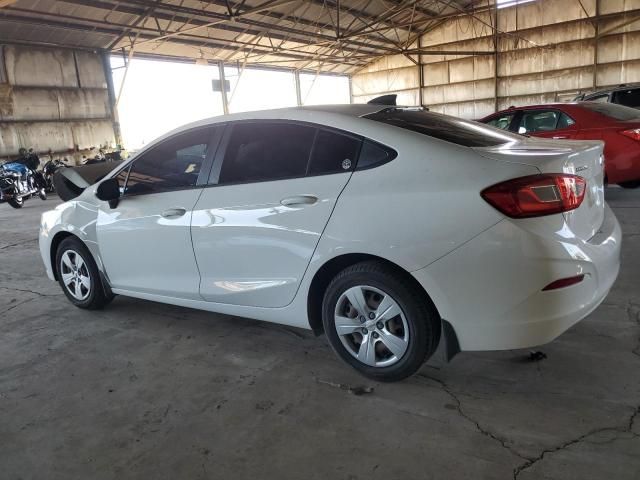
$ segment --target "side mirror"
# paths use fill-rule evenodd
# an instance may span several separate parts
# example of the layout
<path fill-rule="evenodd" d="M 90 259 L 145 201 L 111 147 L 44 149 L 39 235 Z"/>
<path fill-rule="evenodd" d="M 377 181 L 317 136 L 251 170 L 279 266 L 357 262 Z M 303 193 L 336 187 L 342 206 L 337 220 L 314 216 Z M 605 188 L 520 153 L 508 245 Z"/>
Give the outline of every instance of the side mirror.
<path fill-rule="evenodd" d="M 121 195 L 119 181 L 115 178 L 110 178 L 100 183 L 96 191 L 96 197 L 101 200 L 109 202 L 109 205 L 112 209 L 117 207 Z"/>

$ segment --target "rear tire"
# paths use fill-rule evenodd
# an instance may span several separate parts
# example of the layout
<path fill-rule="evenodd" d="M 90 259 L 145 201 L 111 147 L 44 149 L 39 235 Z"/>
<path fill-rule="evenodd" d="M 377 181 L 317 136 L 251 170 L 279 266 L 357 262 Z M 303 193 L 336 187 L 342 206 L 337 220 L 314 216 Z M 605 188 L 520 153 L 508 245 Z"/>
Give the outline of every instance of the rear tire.
<path fill-rule="evenodd" d="M 24 205 L 24 198 L 22 197 L 14 197 L 6 201 L 8 202 L 11 207 L 18 209 L 23 207 Z"/>
<path fill-rule="evenodd" d="M 404 274 L 378 261 L 365 261 L 344 269 L 330 283 L 325 293 L 322 307 L 324 329 L 331 346 L 338 356 L 365 376 L 374 380 L 387 382 L 398 381 L 413 375 L 436 350 L 440 337 L 441 320 L 433 304 Z"/>
<path fill-rule="evenodd" d="M 640 180 L 636 180 L 638 181 L 634 181 L 619 183 L 619 184 L 622 188 L 629 189 L 634 189 L 640 187 Z"/>
<path fill-rule="evenodd" d="M 56 254 L 56 270 L 59 283 L 67 298 L 77 307 L 90 310 L 101 309 L 115 297 L 106 293 L 97 265 L 87 247 L 76 237 L 67 237 L 59 245 Z"/>

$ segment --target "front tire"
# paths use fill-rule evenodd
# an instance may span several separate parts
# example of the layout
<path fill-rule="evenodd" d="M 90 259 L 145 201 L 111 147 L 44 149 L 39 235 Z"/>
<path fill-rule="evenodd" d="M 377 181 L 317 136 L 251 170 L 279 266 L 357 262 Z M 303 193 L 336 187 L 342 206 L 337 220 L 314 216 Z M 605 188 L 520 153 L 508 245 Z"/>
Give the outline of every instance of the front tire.
<path fill-rule="evenodd" d="M 107 295 L 96 264 L 87 247 L 78 239 L 74 237 L 68 237 L 61 242 L 56 253 L 56 264 L 58 281 L 67 298 L 77 307 L 85 309 L 101 309 L 113 299 L 113 295 Z"/>
<path fill-rule="evenodd" d="M 18 209 L 23 207 L 24 205 L 24 198 L 22 197 L 14 197 L 6 201 L 8 202 L 11 207 Z"/>
<path fill-rule="evenodd" d="M 440 336 L 440 318 L 434 306 L 424 293 L 407 278 L 405 274 L 378 261 L 366 261 L 347 268 L 338 274 L 327 287 L 323 302 L 323 324 L 329 343 L 339 356 L 362 374 L 374 380 L 388 382 L 402 380 L 416 373 L 437 348 Z"/>

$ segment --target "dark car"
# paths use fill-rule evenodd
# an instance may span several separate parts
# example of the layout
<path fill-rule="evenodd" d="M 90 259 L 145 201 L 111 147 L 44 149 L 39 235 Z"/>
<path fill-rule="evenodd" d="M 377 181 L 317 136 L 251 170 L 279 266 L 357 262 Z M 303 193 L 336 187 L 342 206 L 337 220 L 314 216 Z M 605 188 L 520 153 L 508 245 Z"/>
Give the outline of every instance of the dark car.
<path fill-rule="evenodd" d="M 590 101 L 606 103 L 613 103 L 633 108 L 640 109 L 640 84 L 633 84 L 629 85 L 621 85 L 617 87 L 597 91 L 590 93 L 583 93 L 577 96 L 573 101 Z"/>

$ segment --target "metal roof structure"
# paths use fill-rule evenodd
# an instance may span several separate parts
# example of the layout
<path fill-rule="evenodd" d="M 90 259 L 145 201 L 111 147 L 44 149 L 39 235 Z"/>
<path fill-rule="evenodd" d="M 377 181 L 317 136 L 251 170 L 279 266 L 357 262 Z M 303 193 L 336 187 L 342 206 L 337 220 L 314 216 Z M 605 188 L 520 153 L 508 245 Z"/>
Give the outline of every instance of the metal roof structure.
<path fill-rule="evenodd" d="M 134 56 L 207 62 L 219 62 L 343 74 L 353 73 L 380 56 L 399 53 L 411 57 L 421 52 L 417 45 L 419 36 L 452 16 L 471 15 L 494 8 L 491 0 L 161 0 L 0 0 L 0 42 L 21 43 L 35 45 L 108 50 Z"/>

